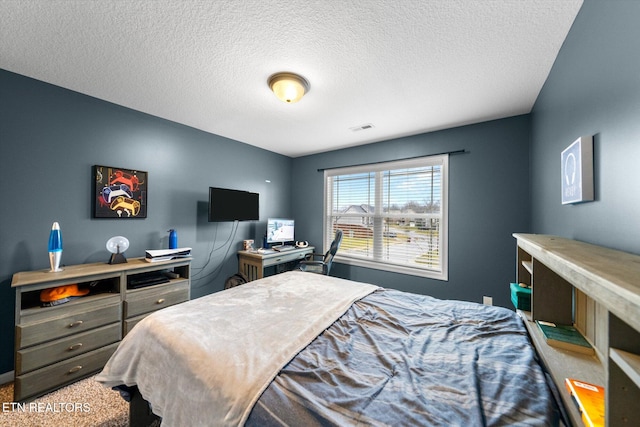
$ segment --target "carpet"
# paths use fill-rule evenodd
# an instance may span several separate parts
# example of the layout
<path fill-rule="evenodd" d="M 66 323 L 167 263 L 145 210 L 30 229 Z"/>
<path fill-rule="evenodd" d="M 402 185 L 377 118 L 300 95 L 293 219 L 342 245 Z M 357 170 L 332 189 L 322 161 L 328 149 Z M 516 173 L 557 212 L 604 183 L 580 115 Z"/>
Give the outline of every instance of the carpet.
<path fill-rule="evenodd" d="M 129 422 L 129 404 L 120 397 L 119 393 L 103 386 L 95 380 L 92 376 L 31 401 L 19 404 L 13 402 L 13 382 L 0 386 L 0 400 L 1 404 L 0 421 L 0 426 L 15 427 L 21 426 L 30 427 L 34 426 L 43 427 L 53 426 L 98 427 L 127 427 Z"/>

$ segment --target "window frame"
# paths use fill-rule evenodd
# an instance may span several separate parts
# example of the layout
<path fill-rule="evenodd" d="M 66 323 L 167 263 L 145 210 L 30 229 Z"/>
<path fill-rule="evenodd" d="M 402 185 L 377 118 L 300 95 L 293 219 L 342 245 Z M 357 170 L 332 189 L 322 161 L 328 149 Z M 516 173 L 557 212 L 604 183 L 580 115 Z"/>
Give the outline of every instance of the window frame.
<path fill-rule="evenodd" d="M 329 192 L 333 198 L 333 187 L 328 185 L 330 177 L 352 174 L 390 171 L 398 169 L 440 165 L 442 169 L 441 174 L 441 214 L 416 214 L 410 216 L 418 218 L 428 218 L 436 216 L 440 219 L 439 239 L 440 271 L 424 268 L 415 267 L 405 264 L 392 263 L 384 260 L 346 256 L 339 250 L 334 258 L 334 262 L 386 271 L 423 277 L 443 281 L 448 281 L 448 215 L 449 193 L 449 154 L 441 154 L 403 160 L 399 160 L 324 170 L 323 219 L 323 243 L 325 252 L 330 246 L 334 236 L 327 227 L 331 227 L 332 210 L 332 198 L 330 199 Z M 382 204 L 378 201 L 375 205 L 376 211 L 372 214 L 368 213 L 359 216 L 371 217 L 373 221 L 391 217 L 409 217 L 404 214 L 384 214 Z M 383 233 L 384 227 L 379 225 L 377 231 L 374 225 L 373 233 L 374 235 Z M 379 193 L 383 190 L 375 190 L 374 193 Z M 377 182 L 376 187 L 381 184 Z"/>

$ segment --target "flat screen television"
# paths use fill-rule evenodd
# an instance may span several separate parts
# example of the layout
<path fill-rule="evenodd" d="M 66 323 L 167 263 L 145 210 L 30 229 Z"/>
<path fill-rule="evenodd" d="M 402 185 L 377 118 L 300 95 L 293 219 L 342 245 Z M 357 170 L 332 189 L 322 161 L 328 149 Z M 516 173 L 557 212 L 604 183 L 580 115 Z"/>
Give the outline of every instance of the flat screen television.
<path fill-rule="evenodd" d="M 220 188 L 214 187 L 210 187 L 209 191 L 208 222 L 241 221 L 259 220 L 259 193 L 254 193 L 246 191 Z"/>
<path fill-rule="evenodd" d="M 295 222 L 293 219 L 277 218 L 269 218 L 267 222 L 267 244 L 283 244 L 295 241 L 294 235 L 295 233 Z"/>

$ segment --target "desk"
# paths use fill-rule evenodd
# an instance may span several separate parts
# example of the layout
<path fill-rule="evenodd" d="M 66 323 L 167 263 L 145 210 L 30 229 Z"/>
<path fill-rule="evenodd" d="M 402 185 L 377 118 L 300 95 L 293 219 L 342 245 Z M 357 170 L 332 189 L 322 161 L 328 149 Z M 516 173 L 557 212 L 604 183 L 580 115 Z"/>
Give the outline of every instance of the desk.
<path fill-rule="evenodd" d="M 238 251 L 239 267 L 239 272 L 245 274 L 250 281 L 262 278 L 264 277 L 264 269 L 267 267 L 280 265 L 301 260 L 312 254 L 315 248 L 312 245 L 305 248 L 299 248 L 287 251 L 280 252 L 271 250 L 265 253 L 260 253 L 253 251 Z"/>

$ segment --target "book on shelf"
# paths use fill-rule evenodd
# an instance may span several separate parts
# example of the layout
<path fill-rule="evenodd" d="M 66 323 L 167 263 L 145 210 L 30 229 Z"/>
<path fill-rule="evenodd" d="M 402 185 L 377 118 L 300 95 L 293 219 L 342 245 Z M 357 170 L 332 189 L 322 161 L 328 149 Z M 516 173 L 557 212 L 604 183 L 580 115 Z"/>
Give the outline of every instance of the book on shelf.
<path fill-rule="evenodd" d="M 536 320 L 536 323 L 540 329 L 547 343 L 552 346 L 578 352 L 589 355 L 596 354 L 591 344 L 586 339 L 574 326 L 568 325 L 557 324 L 550 322 Z"/>
<path fill-rule="evenodd" d="M 570 378 L 565 378 L 565 386 L 571 395 L 579 410 L 585 426 L 590 427 L 605 426 L 605 391 L 603 387 Z"/>

